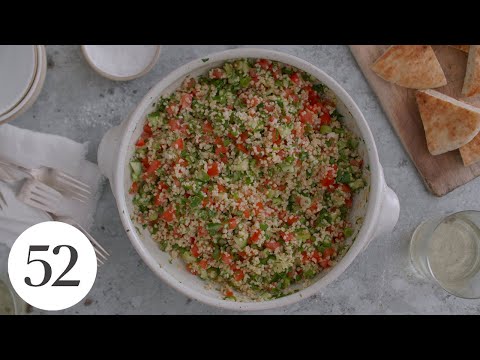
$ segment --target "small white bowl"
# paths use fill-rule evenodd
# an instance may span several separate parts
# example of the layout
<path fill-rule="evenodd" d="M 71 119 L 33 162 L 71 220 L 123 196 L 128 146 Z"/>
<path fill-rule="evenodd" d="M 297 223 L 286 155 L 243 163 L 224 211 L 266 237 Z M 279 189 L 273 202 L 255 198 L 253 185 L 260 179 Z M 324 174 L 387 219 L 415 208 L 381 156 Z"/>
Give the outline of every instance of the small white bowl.
<path fill-rule="evenodd" d="M 46 51 L 45 46 L 41 45 L 35 45 L 36 53 L 36 71 L 34 76 L 33 81 L 25 96 L 12 108 L 8 111 L 0 116 L 0 125 L 10 121 L 17 117 L 29 109 L 34 103 L 38 97 L 43 87 L 46 75 L 47 67 Z"/>
<path fill-rule="evenodd" d="M 87 62 L 97 73 L 109 79 L 117 81 L 126 81 L 138 78 L 148 73 L 154 66 L 157 62 L 160 55 L 161 45 L 149 45 L 148 54 L 142 54 L 138 52 L 139 47 L 144 45 L 81 45 L 82 52 Z M 131 54 L 137 54 L 138 63 L 132 62 Z"/>

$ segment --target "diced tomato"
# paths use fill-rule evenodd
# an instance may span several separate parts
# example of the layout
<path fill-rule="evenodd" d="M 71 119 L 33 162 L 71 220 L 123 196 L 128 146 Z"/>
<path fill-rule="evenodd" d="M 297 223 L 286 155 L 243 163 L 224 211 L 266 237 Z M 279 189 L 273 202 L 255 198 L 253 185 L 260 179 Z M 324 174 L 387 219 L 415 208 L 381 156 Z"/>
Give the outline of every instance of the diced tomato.
<path fill-rule="evenodd" d="M 363 167 L 363 159 L 359 160 L 352 159 L 351 161 L 350 159 L 350 163 L 353 167 L 354 166 L 361 168 Z"/>
<path fill-rule="evenodd" d="M 312 258 L 313 258 L 317 260 L 317 263 L 321 261 L 322 259 L 322 255 L 316 250 L 314 250 L 312 254 Z"/>
<path fill-rule="evenodd" d="M 226 164 L 229 162 L 227 157 L 225 156 L 227 155 L 221 155 L 220 158 L 221 161 Z"/>
<path fill-rule="evenodd" d="M 174 220 L 174 211 L 172 209 L 164 212 L 161 216 L 161 218 L 167 222 L 170 222 Z"/>
<path fill-rule="evenodd" d="M 142 164 L 144 168 L 145 169 L 146 169 L 150 166 L 149 164 L 148 157 L 146 157 L 142 159 Z"/>
<path fill-rule="evenodd" d="M 147 124 L 149 123 L 145 124 L 143 129 L 145 130 L 143 131 L 151 136 L 153 133 L 153 132 L 149 124 Z"/>
<path fill-rule="evenodd" d="M 203 269 L 206 270 L 208 267 L 208 261 L 205 259 L 201 259 L 203 260 L 199 261 L 198 265 Z"/>
<path fill-rule="evenodd" d="M 134 194 L 138 192 L 139 187 L 139 183 L 137 182 L 133 182 L 129 191 L 130 194 Z"/>
<path fill-rule="evenodd" d="M 244 213 L 243 212 L 245 218 L 249 218 L 250 216 L 250 211 L 249 210 L 245 210 Z"/>
<path fill-rule="evenodd" d="M 302 252 L 302 263 L 305 264 L 309 262 L 310 260 L 310 259 L 306 252 L 304 252 L 306 251 Z"/>
<path fill-rule="evenodd" d="M 282 139 L 281 138 L 279 131 L 276 129 L 273 130 L 272 139 L 273 143 L 278 145 L 281 144 Z"/>
<path fill-rule="evenodd" d="M 294 72 L 296 73 L 294 73 L 290 75 L 290 79 L 296 84 L 298 84 L 300 79 L 298 73 Z"/>
<path fill-rule="evenodd" d="M 167 114 L 168 113 L 170 115 L 175 115 L 177 113 L 177 109 L 174 104 L 172 104 L 166 107 Z"/>
<path fill-rule="evenodd" d="M 226 191 L 226 187 L 224 185 L 218 184 L 217 187 L 219 192 L 224 192 Z"/>
<path fill-rule="evenodd" d="M 334 184 L 335 180 L 336 164 L 334 164 L 333 168 L 334 168 L 333 170 L 329 170 L 326 175 L 324 179 L 321 182 L 322 186 L 327 187 L 328 187 Z"/>
<path fill-rule="evenodd" d="M 260 102 L 260 101 L 257 97 L 253 97 L 255 98 L 249 99 L 247 101 L 247 106 L 250 108 L 256 107 Z"/>
<path fill-rule="evenodd" d="M 200 226 L 199 226 L 197 230 L 197 235 L 200 237 L 206 237 L 208 234 L 207 230 L 204 227 Z"/>
<path fill-rule="evenodd" d="M 309 208 L 309 210 L 313 212 L 317 211 L 318 207 L 317 203 L 312 203 L 312 204 Z"/>
<path fill-rule="evenodd" d="M 226 264 L 226 265 L 230 265 L 233 261 L 232 256 L 228 253 L 223 253 L 222 252 L 221 257 L 222 262 Z"/>
<path fill-rule="evenodd" d="M 236 147 L 242 152 L 246 154 L 249 154 L 249 152 L 247 148 L 242 144 L 237 144 Z"/>
<path fill-rule="evenodd" d="M 236 272 L 235 270 L 234 277 L 235 281 L 239 281 L 243 280 L 243 279 L 245 275 L 243 271 L 241 270 L 237 270 Z"/>
<path fill-rule="evenodd" d="M 347 208 L 352 208 L 353 204 L 353 202 L 352 198 L 348 198 L 345 200 L 345 204 Z"/>
<path fill-rule="evenodd" d="M 262 202 L 258 202 L 256 205 L 255 214 L 258 216 L 260 213 L 264 208 L 264 206 Z"/>
<path fill-rule="evenodd" d="M 260 230 L 256 230 L 251 236 L 248 241 L 249 244 L 252 244 L 258 241 L 261 234 Z"/>
<path fill-rule="evenodd" d="M 228 153 L 228 148 L 223 145 L 218 145 L 216 149 L 215 150 L 215 154 L 217 155 L 224 154 Z"/>
<path fill-rule="evenodd" d="M 219 171 L 218 167 L 218 163 L 214 162 L 216 163 L 214 163 L 208 167 L 207 174 L 211 177 L 218 176 L 220 172 Z"/>
<path fill-rule="evenodd" d="M 214 78 L 218 79 L 222 77 L 223 75 L 223 71 L 221 69 L 217 68 L 212 71 L 212 78 Z"/>
<path fill-rule="evenodd" d="M 300 121 L 303 123 L 313 124 L 313 114 L 311 111 L 307 110 L 302 110 L 299 115 L 300 117 Z"/>
<path fill-rule="evenodd" d="M 238 252 L 238 254 L 242 259 L 246 259 L 248 257 L 246 252 L 245 251 L 242 251 Z"/>
<path fill-rule="evenodd" d="M 287 220 L 287 224 L 291 226 L 292 225 L 298 221 L 299 219 L 299 217 L 297 216 L 290 216 Z"/>
<path fill-rule="evenodd" d="M 224 145 L 223 139 L 222 138 L 217 136 L 214 141 L 216 145 Z"/>
<path fill-rule="evenodd" d="M 289 242 L 293 240 L 294 238 L 294 234 L 289 232 L 290 233 L 287 233 L 281 232 L 280 235 L 282 239 L 286 242 Z"/>
<path fill-rule="evenodd" d="M 265 243 L 265 247 L 273 251 L 274 251 L 281 246 L 281 244 L 275 241 L 270 241 Z"/>
<path fill-rule="evenodd" d="M 211 200 L 207 197 L 203 199 L 202 202 L 202 207 L 206 207 L 210 201 Z"/>
<path fill-rule="evenodd" d="M 145 142 L 143 138 L 141 138 L 137 141 L 136 146 L 137 147 L 143 147 L 145 144 Z"/>
<path fill-rule="evenodd" d="M 245 142 L 249 137 L 250 136 L 248 132 L 246 131 L 242 133 L 239 138 L 243 141 L 241 142 Z"/>
<path fill-rule="evenodd" d="M 203 131 L 206 133 L 212 133 L 213 131 L 213 127 L 211 123 L 207 121 L 206 120 L 203 127 Z"/>
<path fill-rule="evenodd" d="M 233 297 L 234 294 L 233 293 L 231 290 L 226 290 L 225 292 L 225 296 L 228 297 Z"/>
<path fill-rule="evenodd" d="M 323 255 L 325 257 L 329 257 L 334 256 L 332 255 L 336 252 L 335 251 L 333 248 L 329 248 L 324 250 Z"/>
<path fill-rule="evenodd" d="M 331 117 L 329 113 L 327 112 L 326 112 L 320 116 L 321 124 L 324 125 L 329 125 L 331 122 Z"/>
<path fill-rule="evenodd" d="M 182 138 L 180 138 L 176 140 L 173 145 L 174 148 L 179 150 L 183 150 L 184 148 L 184 142 Z"/>
<path fill-rule="evenodd" d="M 258 60 L 259 65 L 265 70 L 268 70 L 270 67 L 271 66 L 271 62 L 269 60 L 263 59 L 259 59 L 261 60 Z"/>
<path fill-rule="evenodd" d="M 341 184 L 340 186 L 342 191 L 346 193 L 351 193 L 352 190 L 351 189 L 347 184 Z"/>
<path fill-rule="evenodd" d="M 179 120 L 172 119 L 170 120 L 169 121 L 169 126 L 172 131 L 180 130 L 182 128 Z"/>
<path fill-rule="evenodd" d="M 237 224 L 237 219 L 233 218 L 229 220 L 229 229 L 232 230 L 236 228 Z"/>
<path fill-rule="evenodd" d="M 274 111 L 275 108 L 273 104 L 272 103 L 268 103 L 264 105 L 266 106 L 264 107 L 266 111 L 270 113 Z"/>
<path fill-rule="evenodd" d="M 320 265 L 322 268 L 326 268 L 330 267 L 330 263 L 329 265 L 330 261 L 328 260 L 322 260 L 321 262 L 320 260 Z"/>
<path fill-rule="evenodd" d="M 250 69 L 249 72 L 249 74 L 253 81 L 256 82 L 258 80 L 258 76 L 255 70 L 256 69 Z"/>
<path fill-rule="evenodd" d="M 194 268 L 193 270 L 192 264 L 187 264 L 186 267 L 189 272 L 194 275 L 197 275 L 198 273 Z"/>
<path fill-rule="evenodd" d="M 194 257 L 198 258 L 200 255 L 198 247 L 195 243 L 191 248 L 191 252 Z"/>
<path fill-rule="evenodd" d="M 181 98 L 180 105 L 182 109 L 186 108 L 190 108 L 192 102 L 193 96 L 192 94 L 183 94 Z"/>
<path fill-rule="evenodd" d="M 166 183 L 162 182 L 159 182 L 158 187 L 158 189 L 163 190 L 168 190 L 169 188 L 169 187 Z"/>
<path fill-rule="evenodd" d="M 146 168 L 145 174 L 150 175 L 154 174 L 156 171 L 161 165 L 160 161 L 156 160 L 155 160 L 153 161 L 152 161 L 147 169 Z"/>

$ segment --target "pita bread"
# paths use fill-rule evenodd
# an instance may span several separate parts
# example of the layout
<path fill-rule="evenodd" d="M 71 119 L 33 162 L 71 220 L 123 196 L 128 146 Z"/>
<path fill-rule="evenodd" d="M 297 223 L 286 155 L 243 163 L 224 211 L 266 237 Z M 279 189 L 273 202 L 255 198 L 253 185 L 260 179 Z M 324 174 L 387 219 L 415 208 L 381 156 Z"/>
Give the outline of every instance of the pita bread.
<path fill-rule="evenodd" d="M 416 92 L 416 98 L 419 110 L 425 131 L 428 149 L 432 155 L 437 155 L 457 149 L 469 143 L 480 132 L 480 109 L 466 103 L 457 100 L 434 90 L 425 90 Z"/>
<path fill-rule="evenodd" d="M 406 88 L 421 89 L 436 88 L 447 84 L 447 80 L 432 48 L 428 45 L 392 45 L 372 66 L 372 70 L 385 80 Z"/>
<path fill-rule="evenodd" d="M 480 93 L 480 45 L 471 45 L 468 57 L 466 72 L 462 92 L 462 96 L 470 97 Z"/>
<path fill-rule="evenodd" d="M 469 52 L 470 45 L 449 45 L 449 46 L 457 49 L 467 53 Z"/>
<path fill-rule="evenodd" d="M 460 148 L 460 152 L 465 166 L 469 166 L 479 161 L 480 161 L 480 134 L 479 134 L 470 142 L 466 145 Z"/>

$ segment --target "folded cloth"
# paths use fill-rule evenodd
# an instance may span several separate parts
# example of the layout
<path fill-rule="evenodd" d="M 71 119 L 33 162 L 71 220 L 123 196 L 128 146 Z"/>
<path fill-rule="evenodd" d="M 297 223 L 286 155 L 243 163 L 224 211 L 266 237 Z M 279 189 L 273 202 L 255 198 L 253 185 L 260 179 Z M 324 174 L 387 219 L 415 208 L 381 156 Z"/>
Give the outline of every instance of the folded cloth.
<path fill-rule="evenodd" d="M 90 186 L 92 193 L 87 203 L 81 203 L 66 197 L 65 203 L 68 208 L 66 215 L 70 216 L 86 229 L 90 229 L 93 222 L 93 218 L 104 181 L 97 165 L 85 159 L 88 147 L 88 143 L 81 144 L 67 138 L 55 135 L 35 132 L 26 129 L 22 129 L 8 124 L 0 125 L 0 156 L 4 159 L 27 168 L 36 168 L 42 166 L 52 167 L 65 172 Z M 4 210 L 0 210 L 0 242 L 11 244 L 25 229 L 37 223 L 52 220 L 46 212 L 28 206 L 16 199 L 16 195 L 24 181 L 20 181 L 13 184 L 7 184 L 0 182 L 0 191 L 3 195 L 8 205 Z"/>

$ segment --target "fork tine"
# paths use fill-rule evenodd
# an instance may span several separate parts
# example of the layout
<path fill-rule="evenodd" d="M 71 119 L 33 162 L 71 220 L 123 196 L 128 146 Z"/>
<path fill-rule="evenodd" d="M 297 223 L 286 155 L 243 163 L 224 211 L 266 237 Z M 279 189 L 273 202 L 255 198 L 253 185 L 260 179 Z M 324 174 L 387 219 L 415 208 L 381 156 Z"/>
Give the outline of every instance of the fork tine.
<path fill-rule="evenodd" d="M 94 244 L 92 244 L 97 255 L 97 258 L 101 257 L 102 258 L 105 260 L 109 259 L 106 257 L 108 256 L 106 256 L 103 254 L 102 253 Z"/>
<path fill-rule="evenodd" d="M 47 212 L 51 210 L 51 208 L 42 202 L 35 198 L 29 197 L 19 199 L 22 201 L 26 204 L 37 208 Z"/>
<path fill-rule="evenodd" d="M 80 186 L 75 183 L 73 183 L 66 179 L 61 177 L 57 177 L 55 181 L 57 187 L 60 187 L 65 190 L 79 195 L 80 196 L 87 197 L 91 196 L 92 192 L 87 188 L 83 187 Z"/>
<path fill-rule="evenodd" d="M 4 204 L 4 206 L 7 206 L 8 205 L 4 197 L 0 191 L 0 210 L 3 210 L 2 204 Z"/>
<path fill-rule="evenodd" d="M 57 177 L 61 179 L 63 179 L 67 182 L 80 189 L 82 189 L 86 192 L 91 193 L 89 185 L 65 173 L 61 171 L 57 171 Z"/>

